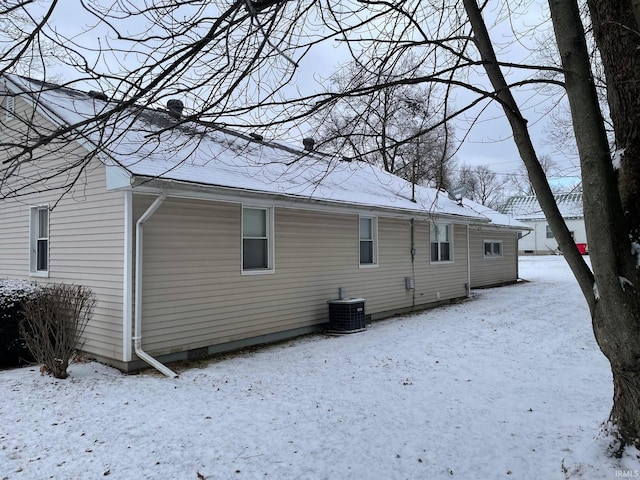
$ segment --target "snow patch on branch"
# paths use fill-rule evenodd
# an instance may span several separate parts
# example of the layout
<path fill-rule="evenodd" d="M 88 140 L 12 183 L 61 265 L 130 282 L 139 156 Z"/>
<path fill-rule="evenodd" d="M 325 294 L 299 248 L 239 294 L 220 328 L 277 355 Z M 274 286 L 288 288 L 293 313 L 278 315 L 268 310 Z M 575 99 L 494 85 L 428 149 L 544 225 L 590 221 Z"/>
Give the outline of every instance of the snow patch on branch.
<path fill-rule="evenodd" d="M 624 156 L 625 148 L 623 148 L 615 150 L 612 156 L 612 162 L 613 166 L 616 170 L 620 169 L 622 160 Z"/>
<path fill-rule="evenodd" d="M 626 290 L 627 285 L 633 288 L 633 283 L 625 277 L 619 276 L 619 280 L 622 290 Z"/>
<path fill-rule="evenodd" d="M 640 244 L 632 240 L 631 245 L 631 254 L 636 257 L 636 268 L 640 268 Z"/>
<path fill-rule="evenodd" d="M 600 298 L 599 291 L 596 283 L 593 284 L 593 290 L 595 299 L 597 302 Z"/>

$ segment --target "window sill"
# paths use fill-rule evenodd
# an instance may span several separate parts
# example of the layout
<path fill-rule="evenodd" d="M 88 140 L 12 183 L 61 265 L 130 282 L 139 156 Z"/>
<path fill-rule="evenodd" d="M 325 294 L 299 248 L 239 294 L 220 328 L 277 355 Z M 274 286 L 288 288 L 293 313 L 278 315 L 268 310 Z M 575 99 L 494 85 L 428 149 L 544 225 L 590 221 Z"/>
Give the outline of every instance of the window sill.
<path fill-rule="evenodd" d="M 253 276 L 256 275 L 265 275 L 274 274 L 276 270 L 272 269 L 267 269 L 269 270 L 243 270 L 241 271 L 241 275 Z"/>
<path fill-rule="evenodd" d="M 49 278 L 49 272 L 47 271 L 30 271 L 29 274 L 30 277 Z"/>
<path fill-rule="evenodd" d="M 378 268 L 379 265 L 377 264 L 359 264 L 359 268 L 362 269 L 369 269 Z"/>

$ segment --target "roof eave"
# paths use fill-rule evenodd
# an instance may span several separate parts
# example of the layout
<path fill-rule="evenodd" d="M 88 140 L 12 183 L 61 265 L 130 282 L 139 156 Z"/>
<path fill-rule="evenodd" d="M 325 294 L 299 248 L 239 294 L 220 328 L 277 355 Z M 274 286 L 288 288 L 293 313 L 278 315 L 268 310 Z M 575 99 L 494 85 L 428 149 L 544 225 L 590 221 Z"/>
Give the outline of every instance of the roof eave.
<path fill-rule="evenodd" d="M 32 91 L 26 90 L 23 86 L 6 75 L 1 78 L 3 78 L 8 89 L 14 94 L 21 95 L 21 99 L 31 106 L 34 110 L 58 127 L 65 127 L 69 126 L 68 122 L 49 105 L 40 99 L 36 100 Z M 97 150 L 98 146 L 84 135 L 80 134 L 74 138 L 77 143 L 90 152 Z M 106 154 L 103 149 L 96 158 L 106 165 L 105 158 L 110 162 L 114 163 L 126 170 L 120 163 L 111 156 Z"/>
<path fill-rule="evenodd" d="M 525 225 L 519 225 L 499 224 L 492 222 L 490 219 L 488 224 L 484 223 L 485 224 L 477 224 L 477 226 L 484 227 L 499 228 L 504 230 L 523 231 L 532 231 L 536 228 Z M 476 226 L 474 223 L 472 226 Z"/>
<path fill-rule="evenodd" d="M 249 201 L 255 204 L 263 203 L 273 206 L 341 213 L 353 213 L 379 215 L 383 213 L 387 216 L 405 218 L 437 218 L 445 220 L 450 220 L 465 224 L 490 224 L 490 220 L 485 220 L 478 217 L 436 212 L 424 210 L 387 207 L 334 200 L 316 199 L 300 195 L 277 193 L 207 184 L 200 184 L 170 179 L 162 179 L 137 175 L 131 177 L 129 186 L 123 185 L 120 189 L 131 189 L 134 193 L 147 194 L 155 194 L 164 193 L 168 196 L 235 203 L 245 203 Z"/>

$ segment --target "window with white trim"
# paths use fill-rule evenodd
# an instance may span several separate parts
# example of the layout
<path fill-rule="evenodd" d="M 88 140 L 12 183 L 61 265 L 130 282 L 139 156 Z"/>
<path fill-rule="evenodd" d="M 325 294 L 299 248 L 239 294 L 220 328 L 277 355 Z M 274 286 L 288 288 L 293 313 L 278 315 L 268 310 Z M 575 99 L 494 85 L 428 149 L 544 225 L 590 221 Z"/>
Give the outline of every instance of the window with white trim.
<path fill-rule="evenodd" d="M 555 237 L 554 233 L 548 224 L 547 226 L 546 224 L 546 238 L 553 238 Z"/>
<path fill-rule="evenodd" d="M 242 212 L 242 266 L 243 272 L 264 272 L 273 270 L 273 238 L 272 211 L 268 208 L 263 208 L 243 207 Z"/>
<path fill-rule="evenodd" d="M 431 222 L 430 235 L 431 257 L 431 262 L 441 262 L 452 261 L 452 225 L 445 223 Z"/>
<path fill-rule="evenodd" d="M 359 217 L 359 262 L 361 266 L 373 265 L 377 265 L 377 219 L 374 217 Z"/>
<path fill-rule="evenodd" d="M 484 240 L 484 257 L 503 257 L 503 249 L 502 251 L 503 241 L 488 240 Z"/>
<path fill-rule="evenodd" d="M 39 206 L 30 208 L 30 273 L 37 275 L 45 275 L 48 273 L 49 259 L 49 210 L 47 206 Z"/>

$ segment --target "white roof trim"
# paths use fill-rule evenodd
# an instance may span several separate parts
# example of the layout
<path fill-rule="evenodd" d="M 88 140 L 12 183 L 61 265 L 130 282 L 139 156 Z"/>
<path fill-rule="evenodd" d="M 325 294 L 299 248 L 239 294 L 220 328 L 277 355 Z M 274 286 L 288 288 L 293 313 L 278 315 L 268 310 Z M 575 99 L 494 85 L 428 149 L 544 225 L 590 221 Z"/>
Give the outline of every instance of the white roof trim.
<path fill-rule="evenodd" d="M 194 199 L 232 203 L 245 203 L 249 201 L 256 205 L 323 212 L 377 216 L 382 216 L 390 218 L 421 218 L 426 220 L 435 218 L 450 220 L 460 224 L 492 225 L 489 219 L 435 212 L 402 209 L 319 199 L 282 194 L 276 194 L 225 187 L 189 184 L 172 180 L 156 179 L 141 179 L 137 177 L 132 177 L 133 187 L 129 184 L 126 188 L 131 188 L 134 194 L 155 195 L 163 193 L 169 197 Z"/>

